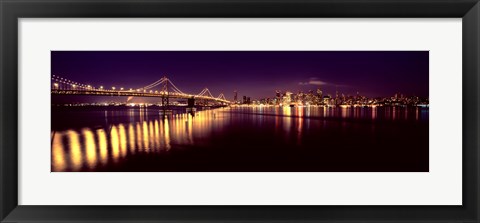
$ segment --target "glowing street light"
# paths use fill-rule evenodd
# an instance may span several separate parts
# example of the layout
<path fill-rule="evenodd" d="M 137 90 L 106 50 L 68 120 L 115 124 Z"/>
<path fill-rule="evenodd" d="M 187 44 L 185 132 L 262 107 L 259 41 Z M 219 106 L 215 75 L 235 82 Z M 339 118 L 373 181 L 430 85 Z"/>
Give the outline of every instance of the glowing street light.
<path fill-rule="evenodd" d="M 112 86 L 112 90 L 115 90 L 117 88 L 113 87 Z"/>
<path fill-rule="evenodd" d="M 119 89 L 123 91 L 125 89 L 123 87 Z"/>
<path fill-rule="evenodd" d="M 57 88 L 59 87 L 59 84 L 58 83 L 54 83 L 54 87 Z"/>

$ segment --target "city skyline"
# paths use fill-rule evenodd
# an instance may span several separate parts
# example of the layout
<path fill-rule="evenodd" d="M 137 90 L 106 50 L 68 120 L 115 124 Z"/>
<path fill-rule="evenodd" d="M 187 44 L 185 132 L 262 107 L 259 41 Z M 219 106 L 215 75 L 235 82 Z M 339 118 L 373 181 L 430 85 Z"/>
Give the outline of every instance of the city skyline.
<path fill-rule="evenodd" d="M 355 95 L 359 92 L 368 97 L 385 97 L 400 93 L 409 96 L 417 96 L 428 98 L 428 51 L 370 51 L 366 52 L 356 51 L 52 51 L 52 75 L 58 75 L 94 86 L 141 87 L 163 76 L 168 76 L 175 81 L 179 88 L 192 93 L 196 93 L 207 86 L 215 96 L 223 92 L 227 99 L 233 101 L 235 90 L 239 97 L 246 96 L 256 99 L 272 97 L 275 91 L 307 92 L 311 90 L 321 89 L 326 94 L 334 95 L 337 91 L 347 95 Z"/>

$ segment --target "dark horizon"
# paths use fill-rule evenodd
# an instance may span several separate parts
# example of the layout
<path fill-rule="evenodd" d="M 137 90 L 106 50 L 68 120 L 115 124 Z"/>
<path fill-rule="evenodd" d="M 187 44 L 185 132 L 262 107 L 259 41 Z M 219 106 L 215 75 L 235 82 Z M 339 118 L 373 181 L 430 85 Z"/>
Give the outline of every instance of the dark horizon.
<path fill-rule="evenodd" d="M 429 84 L 429 51 L 424 51 L 51 51 L 51 74 L 60 76 L 77 82 L 94 86 L 137 88 L 143 87 L 165 76 L 169 77 L 179 89 L 188 93 L 197 94 L 207 86 L 215 97 L 223 92 L 227 99 L 233 99 L 233 91 L 237 91 L 239 97 L 246 96 L 256 99 L 273 97 L 276 90 L 297 92 L 320 89 L 326 94 L 334 95 L 337 89 L 339 94 L 354 95 L 358 92 L 363 96 L 372 97 L 388 97 L 398 93 L 408 96 L 416 96 L 428 98 Z"/>

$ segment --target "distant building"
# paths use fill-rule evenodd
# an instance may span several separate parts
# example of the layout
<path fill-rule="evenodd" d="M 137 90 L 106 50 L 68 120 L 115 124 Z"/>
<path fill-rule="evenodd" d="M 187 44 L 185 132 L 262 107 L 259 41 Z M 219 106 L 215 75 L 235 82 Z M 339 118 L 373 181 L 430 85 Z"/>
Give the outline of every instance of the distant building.
<path fill-rule="evenodd" d="M 279 99 L 283 96 L 282 95 L 280 91 L 278 90 L 276 90 L 276 98 Z"/>
<path fill-rule="evenodd" d="M 331 103 L 332 98 L 331 97 L 330 95 L 326 95 L 328 96 L 324 96 L 323 99 L 323 103 L 326 105 L 330 105 Z"/>
<path fill-rule="evenodd" d="M 293 94 L 292 93 L 287 91 L 283 97 L 283 99 L 282 103 L 285 105 L 289 105 L 292 101 Z"/>

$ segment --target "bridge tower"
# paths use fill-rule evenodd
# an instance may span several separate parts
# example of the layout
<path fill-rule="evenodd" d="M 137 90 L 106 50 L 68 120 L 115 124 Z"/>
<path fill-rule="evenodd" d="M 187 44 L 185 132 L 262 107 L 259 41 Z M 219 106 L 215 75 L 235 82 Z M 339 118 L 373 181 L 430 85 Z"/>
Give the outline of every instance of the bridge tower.
<path fill-rule="evenodd" d="M 168 84 L 169 80 L 165 77 L 163 78 L 167 80 L 163 82 L 162 90 L 163 94 L 162 95 L 162 108 L 165 115 L 165 111 L 168 110 L 169 103 L 168 90 Z"/>

